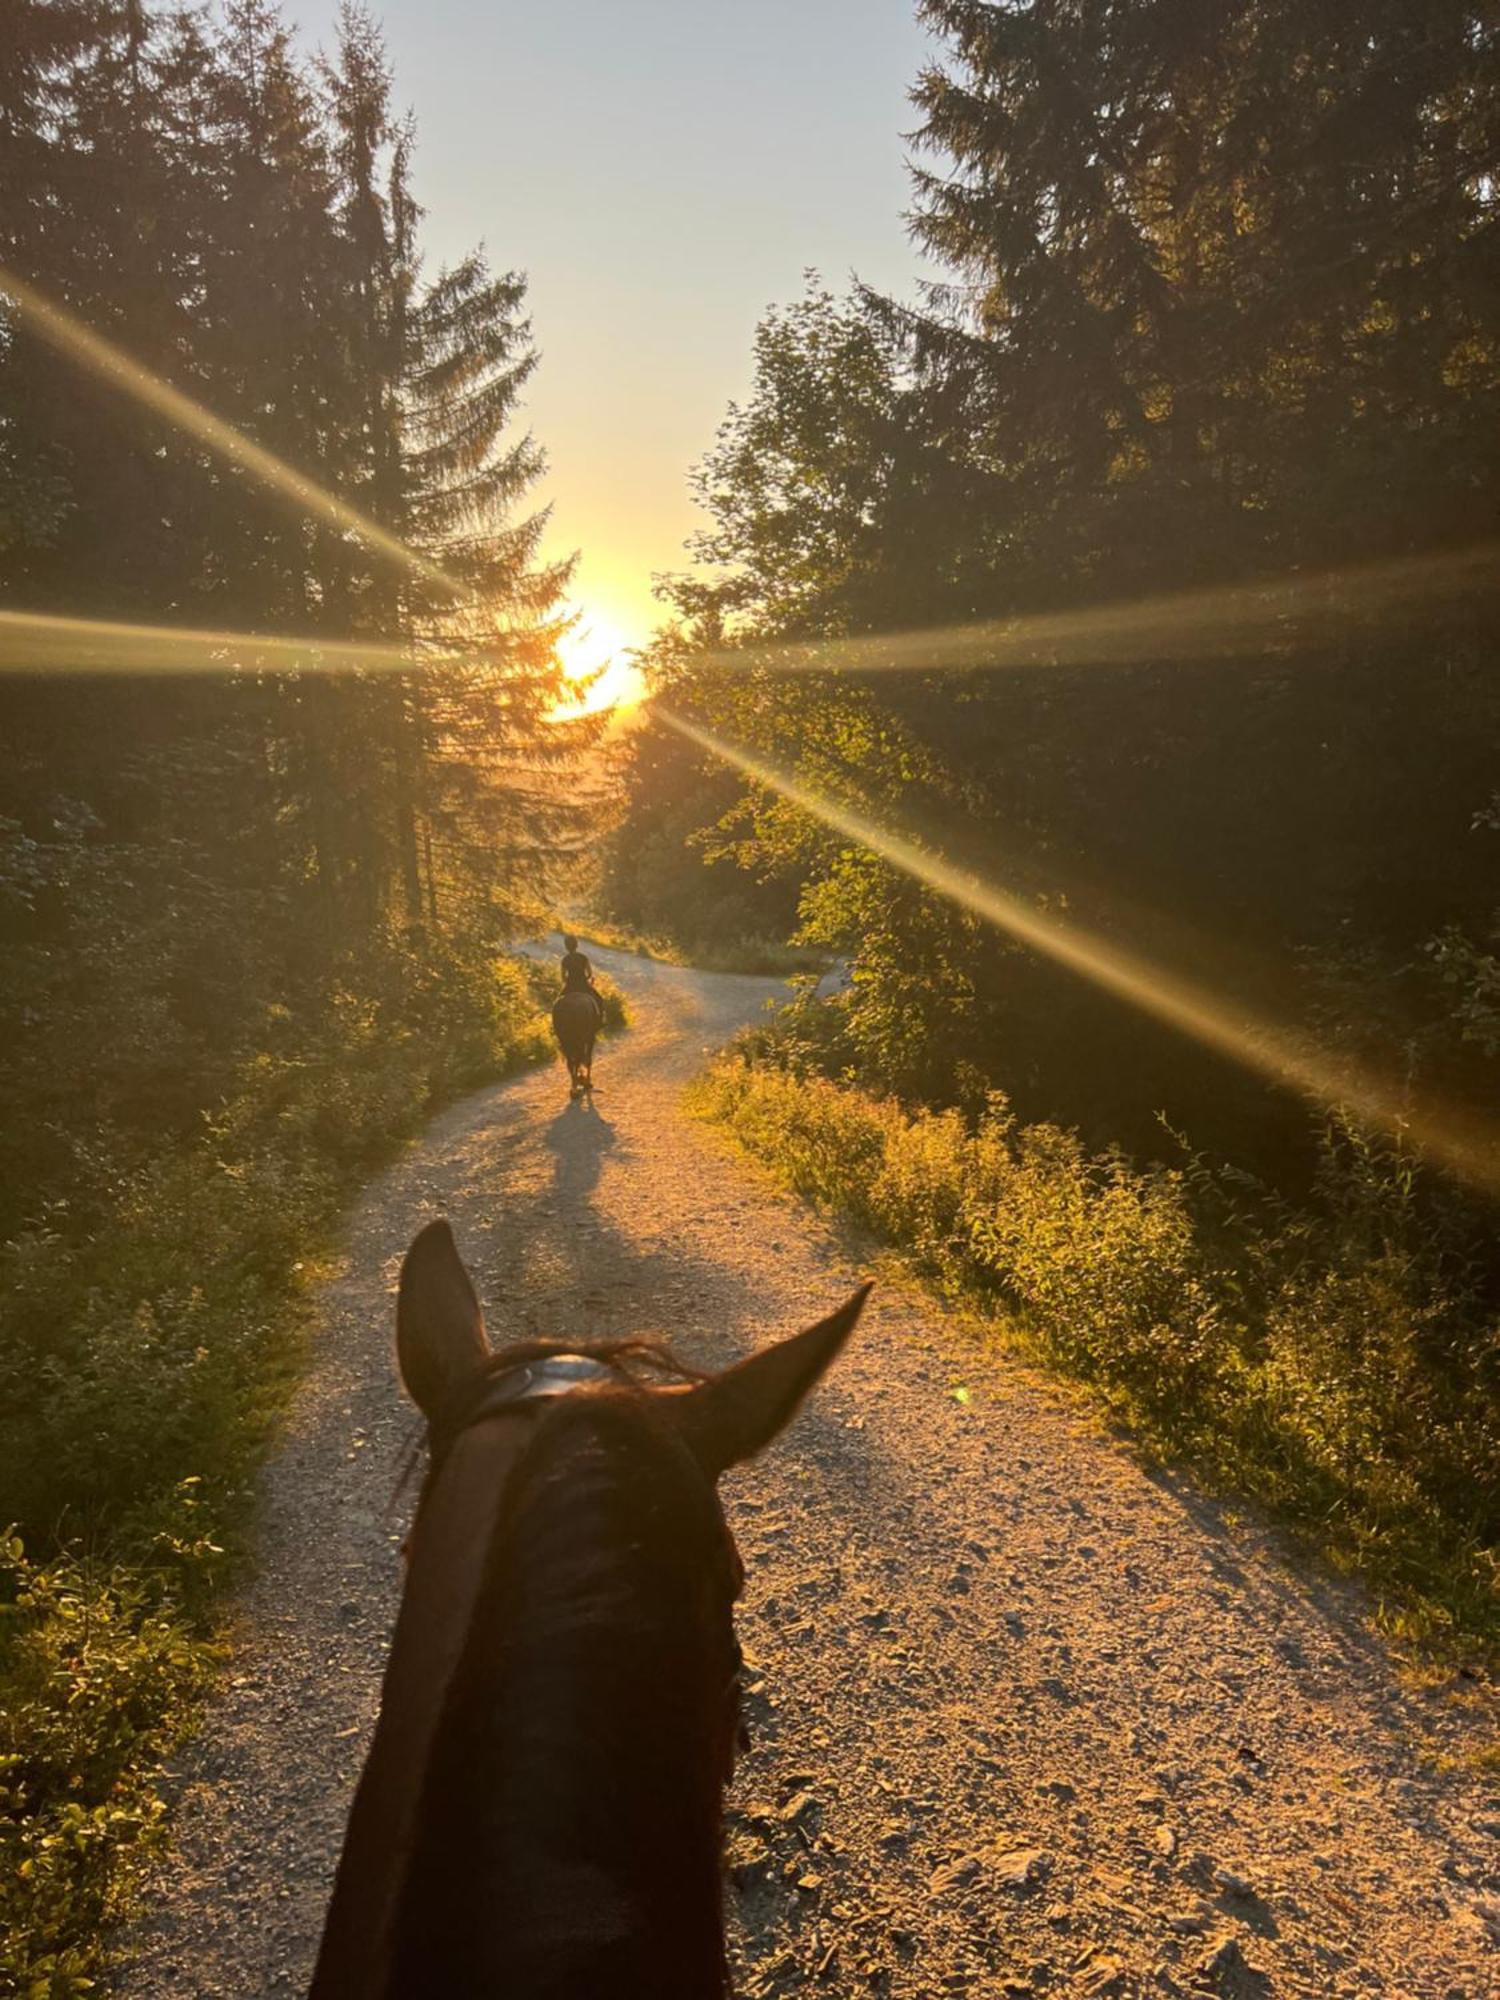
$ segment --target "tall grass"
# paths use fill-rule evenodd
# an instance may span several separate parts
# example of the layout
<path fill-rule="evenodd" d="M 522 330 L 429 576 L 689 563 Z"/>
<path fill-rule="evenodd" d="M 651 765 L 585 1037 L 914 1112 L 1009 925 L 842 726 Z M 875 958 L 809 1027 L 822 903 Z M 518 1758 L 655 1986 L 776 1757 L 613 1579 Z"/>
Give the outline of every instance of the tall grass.
<path fill-rule="evenodd" d="M 312 1286 L 350 1196 L 443 1099 L 552 1051 L 540 974 L 520 963 L 450 947 L 416 972 L 370 969 L 331 992 L 314 1022 L 271 1013 L 196 1141 L 114 1161 L 102 1133 L 73 1193 L 4 1245 L 0 1331 L 0 1523 L 14 1523 L 0 1538 L 0 1991 L 54 1999 L 87 1991 L 102 1962 L 105 1931 L 130 1908 L 145 1864 L 165 1837 L 159 1768 L 213 1678 L 215 1610 L 248 1536 L 255 1469 L 299 1370 Z"/>
<path fill-rule="evenodd" d="M 1411 1641 L 1500 1657 L 1500 1325 L 1438 1253 L 1411 1212 L 1401 1162 L 1343 1135 L 1329 1139 L 1322 1205 L 1295 1213 L 1194 1161 L 1179 1169 L 1135 1166 L 1119 1153 L 1089 1154 L 1076 1136 L 1049 1124 L 1019 1126 L 999 1096 L 980 1117 L 909 1109 L 827 1080 L 734 1056 L 719 1061 L 699 1087 L 699 1105 L 801 1193 L 899 1248 L 931 1283 L 979 1304 L 1003 1339 L 1091 1384 L 1152 1448 L 1188 1458 L 1219 1484 L 1267 1503 L 1375 1586 L 1388 1627 Z"/>

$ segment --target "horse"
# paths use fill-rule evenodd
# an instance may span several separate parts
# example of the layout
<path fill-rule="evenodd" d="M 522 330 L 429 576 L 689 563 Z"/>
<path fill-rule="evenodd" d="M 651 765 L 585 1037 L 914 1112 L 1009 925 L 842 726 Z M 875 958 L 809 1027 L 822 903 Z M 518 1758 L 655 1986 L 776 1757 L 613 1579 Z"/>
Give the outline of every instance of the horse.
<path fill-rule="evenodd" d="M 355 1795 L 309 2000 L 723 2000 L 729 1992 L 722 1909 L 722 1803 L 738 1740 L 738 1653 L 732 1614 L 744 1577 L 716 1490 L 719 1475 L 770 1444 L 845 1345 L 871 1288 L 864 1286 L 828 1318 L 713 1375 L 688 1368 L 657 1342 L 523 1341 L 490 1348 L 478 1302 L 447 1222 L 433 1221 L 413 1241 L 398 1285 L 397 1356 L 402 1381 L 426 1419 L 429 1462 L 407 1548 L 408 1568 L 373 1742 Z"/>
<path fill-rule="evenodd" d="M 600 1010 L 596 997 L 590 990 L 574 989 L 562 993 L 552 1007 L 552 1020 L 555 1034 L 569 1069 L 571 1098 L 576 1098 L 592 1090 L 591 1070 L 594 1047 L 600 1024 Z"/>

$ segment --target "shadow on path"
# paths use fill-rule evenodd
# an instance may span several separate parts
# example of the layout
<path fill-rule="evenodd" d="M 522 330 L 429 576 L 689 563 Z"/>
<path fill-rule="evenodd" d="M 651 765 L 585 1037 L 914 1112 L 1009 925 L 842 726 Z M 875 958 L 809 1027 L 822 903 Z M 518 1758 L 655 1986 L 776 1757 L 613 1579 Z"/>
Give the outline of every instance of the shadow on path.
<path fill-rule="evenodd" d="M 571 1101 L 546 1127 L 545 1142 L 554 1155 L 554 1183 L 556 1194 L 568 1200 L 585 1200 L 596 1188 L 606 1155 L 617 1147 L 617 1130 L 595 1107 L 591 1096 Z"/>

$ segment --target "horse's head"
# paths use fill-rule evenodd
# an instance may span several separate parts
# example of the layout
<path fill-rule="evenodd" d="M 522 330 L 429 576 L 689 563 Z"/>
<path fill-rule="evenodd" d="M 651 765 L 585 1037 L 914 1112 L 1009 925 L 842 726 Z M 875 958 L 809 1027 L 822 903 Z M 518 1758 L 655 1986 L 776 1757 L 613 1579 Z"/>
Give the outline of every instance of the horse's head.
<path fill-rule="evenodd" d="M 480 1306 L 447 1222 L 431 1222 L 415 1239 L 402 1265 L 397 1305 L 397 1357 L 403 1383 L 428 1422 L 430 1439 L 442 1452 L 454 1431 L 516 1403 L 551 1400 L 556 1388 L 548 1380 L 541 1395 L 527 1396 L 521 1383 L 515 1396 L 486 1397 L 486 1389 L 514 1371 L 564 1355 L 598 1362 L 601 1386 L 611 1375 L 651 1398 L 657 1418 L 675 1432 L 710 1481 L 769 1446 L 838 1354 L 853 1330 L 871 1287 L 867 1283 L 829 1317 L 711 1377 L 651 1384 L 651 1375 L 695 1376 L 662 1348 L 642 1341 L 598 1346 L 557 1341 L 490 1346 Z"/>
<path fill-rule="evenodd" d="M 653 1342 L 492 1344 L 447 1223 L 434 1222 L 415 1239 L 402 1268 L 396 1319 L 400 1375 L 428 1423 L 429 1468 L 409 1546 L 409 1570 L 374 1743 L 356 1801 L 313 1992 L 392 2000 L 416 1993 L 613 1996 L 703 2000 L 725 1987 L 719 1884 L 719 1813 L 735 1744 L 737 1660 L 731 1613 L 742 1575 L 715 1490 L 720 1474 L 769 1445 L 841 1349 L 857 1321 L 868 1286 L 827 1319 L 714 1375 L 698 1375 Z"/>

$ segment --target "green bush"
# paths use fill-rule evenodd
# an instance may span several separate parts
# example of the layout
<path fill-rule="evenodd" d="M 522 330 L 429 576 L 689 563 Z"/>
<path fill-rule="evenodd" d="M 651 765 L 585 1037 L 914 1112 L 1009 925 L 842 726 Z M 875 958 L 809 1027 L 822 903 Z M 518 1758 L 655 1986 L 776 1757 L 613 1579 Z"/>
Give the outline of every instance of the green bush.
<path fill-rule="evenodd" d="M 1157 1449 L 1186 1454 L 1218 1481 L 1267 1502 L 1314 1533 L 1332 1556 L 1362 1568 L 1385 1596 L 1388 1623 L 1414 1638 L 1500 1648 L 1500 1327 L 1408 1217 L 1402 1164 L 1347 1143 L 1330 1149 L 1326 1208 L 1303 1216 L 1246 1196 L 1244 1183 L 1201 1166 L 1137 1168 L 1117 1153 L 1090 1155 L 1076 1136 L 1049 1125 L 1020 1126 L 998 1096 L 979 1117 L 914 1110 L 769 1061 L 763 1036 L 759 1061 L 727 1057 L 699 1085 L 699 1105 L 807 1197 L 870 1228 L 945 1291 L 974 1298 L 1024 1347 L 1092 1384 Z"/>
<path fill-rule="evenodd" d="M 212 1670 L 214 1618 L 220 1586 L 244 1540 L 255 1466 L 298 1368 L 310 1278 L 329 1245 L 346 1197 L 442 1099 L 551 1050 L 542 976 L 521 961 L 437 943 L 422 960 L 402 948 L 348 965 L 315 1004 L 271 1007 L 193 1141 L 169 1133 L 155 1150 L 101 1127 L 76 1155 L 71 1187 L 0 1247 L 0 1524 L 15 1524 L 0 1540 L 0 1990 L 56 1997 L 85 1991 L 101 1962 L 103 1931 L 128 1909 L 141 1864 L 163 1838 L 159 1764 L 187 1727 Z"/>
<path fill-rule="evenodd" d="M 212 1661 L 198 1620 L 185 1614 L 173 1590 L 173 1569 L 202 1573 L 221 1552 L 202 1535 L 191 1484 L 178 1495 L 179 1533 L 172 1533 L 165 1508 L 154 1560 L 104 1562 L 77 1555 L 33 1565 L 18 1537 L 0 1539 L 0 1659 L 5 1697 L 0 1704 L 0 1991 L 61 1997 L 90 1990 L 98 1936 L 127 1912 L 136 1866 L 162 1846 L 165 1807 L 154 1782 L 155 1767 L 173 1746 L 207 1683 Z"/>

